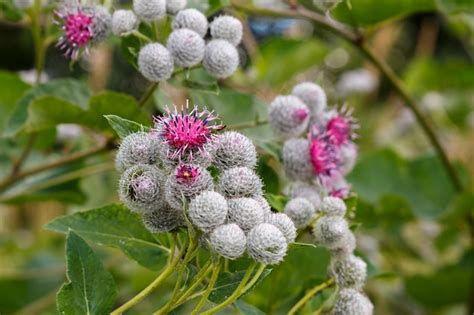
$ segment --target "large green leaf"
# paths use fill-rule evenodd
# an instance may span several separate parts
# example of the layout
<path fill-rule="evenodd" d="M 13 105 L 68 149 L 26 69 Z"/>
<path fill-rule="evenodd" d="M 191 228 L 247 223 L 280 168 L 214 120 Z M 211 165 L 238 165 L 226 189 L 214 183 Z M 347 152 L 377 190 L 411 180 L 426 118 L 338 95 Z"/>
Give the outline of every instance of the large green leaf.
<path fill-rule="evenodd" d="M 341 22 L 360 27 L 372 26 L 379 23 L 403 17 L 407 15 L 419 12 L 423 12 L 434 11 L 436 8 L 434 0 L 387 0 L 382 2 L 375 0 L 351 0 L 349 1 L 345 1 L 336 7 L 331 13 L 335 18 Z M 350 2 L 350 6 L 349 8 L 348 2 Z"/>
<path fill-rule="evenodd" d="M 302 297 L 306 289 L 313 286 L 315 280 L 321 280 L 321 278 L 326 278 L 329 261 L 329 254 L 325 249 L 312 246 L 305 246 L 297 244 L 293 244 L 289 248 L 287 255 L 282 263 L 274 267 L 271 274 L 266 278 L 262 282 L 247 299 L 251 304 L 256 306 L 268 314 L 275 314 L 276 310 L 281 310 L 281 308 L 288 308 L 295 303 L 297 299 Z"/>
<path fill-rule="evenodd" d="M 66 249 L 67 267 L 67 276 L 68 282 L 63 285 L 57 295 L 57 305 L 59 313 L 67 315 L 78 314 L 99 315 L 109 313 L 115 302 L 115 298 L 117 293 L 114 280 L 112 276 L 103 266 L 100 260 L 83 239 L 72 231 L 68 233 Z"/>
<path fill-rule="evenodd" d="M 28 109 L 32 101 L 37 98 L 45 95 L 52 96 L 72 104 L 76 104 L 81 108 L 85 109 L 87 104 L 90 93 L 87 86 L 84 82 L 72 79 L 63 79 L 59 80 L 55 80 L 33 88 L 24 95 L 17 103 L 13 111 L 7 124 L 5 132 L 8 136 L 12 136 L 20 132 L 28 117 Z"/>
<path fill-rule="evenodd" d="M 116 247 L 122 249 L 126 255 L 135 260 L 143 266 L 157 271 L 161 267 L 167 253 L 168 249 L 160 245 L 149 231 L 143 225 L 138 214 L 131 213 L 125 206 L 112 204 L 104 207 L 83 212 L 76 213 L 57 218 L 46 225 L 45 228 L 49 230 L 62 233 L 66 233 L 71 230 L 83 237 L 98 244 Z"/>
<path fill-rule="evenodd" d="M 328 48 L 321 42 L 316 39 L 297 40 L 293 39 L 275 38 L 265 43 L 261 48 L 261 56 L 256 61 L 255 66 L 257 70 L 257 79 L 272 85 L 278 85 L 283 84 L 299 73 L 307 70 L 313 66 L 319 65 L 328 51 Z M 282 61 L 291 61 L 291 66 L 286 62 Z"/>
<path fill-rule="evenodd" d="M 150 127 L 146 127 L 140 124 L 130 120 L 126 119 L 123 118 L 116 115 L 104 115 L 111 127 L 117 134 L 121 139 L 122 139 L 129 135 L 129 134 L 141 131 L 148 131 Z"/>
<path fill-rule="evenodd" d="M 454 195 L 454 189 L 443 167 L 437 157 L 431 156 L 419 158 L 411 161 L 406 161 L 392 151 L 388 150 L 384 150 L 373 153 L 361 158 L 353 171 L 348 177 L 354 188 L 361 198 L 373 203 L 378 202 L 383 196 L 396 194 L 405 198 L 409 203 L 415 214 L 421 217 L 430 218 L 436 217 L 443 213 L 446 209 Z"/>
<path fill-rule="evenodd" d="M 5 72 L 0 72 L 0 86 L 2 87 L 0 90 L 0 134 L 2 133 L 6 122 L 10 114 L 13 110 L 17 101 L 30 87 L 29 85 L 25 83 L 16 75 L 11 73 Z"/>

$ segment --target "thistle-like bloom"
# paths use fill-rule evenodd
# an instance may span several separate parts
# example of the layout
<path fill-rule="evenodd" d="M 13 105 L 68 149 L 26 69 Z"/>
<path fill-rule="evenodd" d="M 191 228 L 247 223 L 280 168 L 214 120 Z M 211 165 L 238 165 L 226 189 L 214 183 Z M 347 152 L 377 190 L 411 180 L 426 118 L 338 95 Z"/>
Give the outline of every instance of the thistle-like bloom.
<path fill-rule="evenodd" d="M 163 206 L 152 211 L 147 213 L 144 213 L 142 219 L 144 224 L 147 229 L 153 233 L 162 233 L 172 231 L 180 227 L 185 225 L 184 217 L 182 212 L 172 208 L 168 204 L 164 204 Z"/>
<path fill-rule="evenodd" d="M 262 182 L 259 176 L 251 169 L 244 167 L 235 167 L 227 170 L 221 173 L 220 177 L 219 186 L 220 192 L 227 198 L 234 198 L 245 197 L 252 198 L 259 195 L 263 195 L 262 186 Z"/>
<path fill-rule="evenodd" d="M 232 131 L 228 131 L 218 136 L 218 140 L 215 149 L 213 153 L 214 163 L 219 170 L 224 170 L 236 167 L 242 167 L 255 168 L 257 161 L 257 155 L 255 147 L 250 139 L 240 133 Z"/>
<path fill-rule="evenodd" d="M 293 222 L 288 215 L 287 215 L 283 213 L 271 213 L 266 217 L 265 222 L 273 225 L 277 227 L 282 233 L 285 237 L 287 241 L 288 245 L 289 244 L 294 242 L 296 237 L 296 228 Z"/>
<path fill-rule="evenodd" d="M 88 46 L 92 43 L 99 42 L 105 38 L 110 28 L 112 19 L 111 16 L 105 8 L 100 6 L 84 7 L 78 5 L 65 5 L 59 10 L 55 12 L 56 16 L 60 19 L 55 22 L 60 25 L 64 33 L 60 38 L 56 46 L 64 51 L 65 56 L 72 59 L 76 59 L 79 57 L 81 50 L 87 51 Z"/>
<path fill-rule="evenodd" d="M 254 227 L 249 233 L 247 237 L 247 250 L 250 257 L 263 264 L 276 264 L 282 261 L 287 251 L 287 240 L 281 231 L 274 225 L 267 223 L 263 223 Z"/>
<path fill-rule="evenodd" d="M 349 227 L 347 221 L 340 217 L 328 216 L 324 216 L 318 220 L 315 226 L 314 225 L 313 233 L 317 242 L 321 245 L 326 247 L 329 249 L 333 249 L 339 247 L 346 238 L 346 234 L 350 233 Z"/>
<path fill-rule="evenodd" d="M 290 139 L 285 142 L 283 148 L 282 153 L 284 169 L 286 174 L 290 179 L 304 181 L 310 181 L 314 178 L 314 173 L 310 157 L 310 144 L 309 140 L 300 138 Z"/>
<path fill-rule="evenodd" d="M 237 225 L 232 223 L 219 226 L 210 234 L 209 240 L 212 248 L 220 255 L 224 257 L 232 260 L 242 256 L 245 250 L 247 241 L 245 234 L 241 228 Z"/>
<path fill-rule="evenodd" d="M 346 212 L 347 208 L 343 200 L 339 198 L 330 196 L 328 196 L 323 199 L 320 210 L 323 213 L 329 216 L 343 216 Z"/>
<path fill-rule="evenodd" d="M 294 223 L 297 228 L 304 228 L 310 223 L 312 218 L 316 211 L 314 207 L 311 202 L 304 198 L 296 198 L 291 200 L 286 204 L 284 209 L 284 213 L 289 216 Z"/>
<path fill-rule="evenodd" d="M 192 223 L 197 227 L 204 232 L 211 232 L 215 228 L 221 225 L 226 221 L 228 210 L 227 202 L 223 196 L 216 192 L 212 191 L 204 191 L 193 199 L 191 200 L 188 211 L 188 215 Z"/>
<path fill-rule="evenodd" d="M 232 16 L 227 16 L 223 15 L 225 16 L 220 16 L 215 18 L 212 22 L 210 26 L 210 31 L 212 38 L 217 39 L 223 39 L 231 43 L 232 45 L 237 46 L 241 42 L 243 33 L 243 28 L 242 24 L 239 20 Z"/>
<path fill-rule="evenodd" d="M 321 205 L 320 189 L 315 185 L 304 182 L 297 181 L 293 183 L 289 189 L 289 194 L 288 194 L 291 199 L 296 198 L 304 198 L 311 202 L 315 209 L 319 209 L 320 203 Z"/>
<path fill-rule="evenodd" d="M 265 216 L 264 211 L 256 200 L 249 198 L 236 198 L 234 199 L 229 199 L 228 202 L 229 209 L 228 214 L 228 218 L 229 222 L 237 224 L 241 229 L 247 232 L 255 226 L 259 224 L 264 222 Z"/>
<path fill-rule="evenodd" d="M 289 95 L 285 96 L 278 96 L 271 104 L 268 111 L 269 124 L 276 133 L 285 138 L 289 138 L 298 136 L 304 132 L 307 128 L 310 116 L 310 111 L 307 105 L 299 98 L 293 95 Z"/>
<path fill-rule="evenodd" d="M 358 154 L 358 150 L 357 145 L 353 142 L 351 141 L 346 144 L 340 147 L 340 168 L 343 175 L 345 175 L 351 172 L 354 167 L 356 163 Z"/>
<path fill-rule="evenodd" d="M 314 83 L 310 82 L 303 82 L 293 87 L 292 94 L 298 97 L 309 107 L 314 118 L 322 112 L 326 108 L 327 104 L 327 99 L 326 94 L 322 88 L 318 85 Z"/>
<path fill-rule="evenodd" d="M 159 162 L 160 146 L 158 138 L 152 134 L 144 132 L 137 132 L 131 134 L 124 138 L 117 153 L 115 162 L 116 168 L 119 172 L 123 172 L 132 166 L 139 164 L 153 165 Z"/>
<path fill-rule="evenodd" d="M 188 202 L 200 193 L 209 190 L 213 190 L 214 187 L 212 178 L 208 171 L 196 165 L 187 164 L 183 164 L 178 166 L 172 174 L 168 178 L 165 185 L 165 197 L 167 202 L 175 209 L 182 209 L 185 201 Z"/>
<path fill-rule="evenodd" d="M 170 159 L 179 160 L 192 161 L 193 155 L 198 154 L 209 157 L 210 155 L 206 148 L 215 141 L 214 131 L 222 129 L 222 125 L 219 124 L 217 116 L 207 110 L 200 111 L 196 106 L 189 112 L 184 111 L 178 112 L 175 106 L 174 111 L 169 110 L 162 116 L 155 119 L 155 131 L 168 147 L 167 155 Z M 189 107 L 186 104 L 186 109 Z"/>

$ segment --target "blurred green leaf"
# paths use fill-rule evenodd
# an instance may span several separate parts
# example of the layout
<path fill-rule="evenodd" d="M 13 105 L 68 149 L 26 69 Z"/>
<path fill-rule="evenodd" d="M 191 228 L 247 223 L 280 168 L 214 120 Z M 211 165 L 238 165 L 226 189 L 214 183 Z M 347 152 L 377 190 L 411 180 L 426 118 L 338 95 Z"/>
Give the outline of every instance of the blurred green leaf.
<path fill-rule="evenodd" d="M 384 150 L 372 153 L 362 158 L 348 177 L 349 181 L 353 184 L 354 190 L 358 193 L 360 197 L 372 203 L 376 203 L 384 196 L 397 194 L 405 198 L 409 203 L 415 214 L 420 217 L 431 218 L 441 215 L 446 209 L 454 195 L 454 189 L 449 178 L 437 157 L 433 156 L 422 157 L 411 161 L 404 160 L 394 152 L 389 150 Z"/>
<path fill-rule="evenodd" d="M 109 313 L 114 305 L 117 293 L 114 280 L 112 276 L 103 266 L 100 260 L 83 239 L 72 231 L 68 233 L 66 249 L 67 267 L 67 276 L 68 282 L 63 285 L 57 295 L 57 305 L 59 313 L 67 315 L 73 314 L 82 315 L 82 314 L 99 315 Z"/>
<path fill-rule="evenodd" d="M 13 110 L 17 102 L 21 97 L 30 87 L 30 86 L 22 81 L 17 75 L 7 72 L 0 71 L 0 86 L 2 87 L 0 90 L 0 136 L 6 123 L 9 116 Z"/>
<path fill-rule="evenodd" d="M 264 186 L 264 191 L 267 193 L 278 194 L 280 190 L 280 182 L 278 174 L 273 167 L 269 164 L 269 160 L 268 156 L 263 156 L 259 158 L 257 166 L 257 172 L 262 179 Z"/>
<path fill-rule="evenodd" d="M 149 127 L 146 127 L 138 123 L 123 118 L 116 115 L 104 115 L 110 125 L 115 131 L 120 138 L 122 139 L 129 135 L 129 134 L 141 131 L 143 131 L 147 132 L 149 129 Z"/>
<path fill-rule="evenodd" d="M 219 95 L 220 89 L 218 84 L 217 81 L 208 82 L 206 81 L 198 81 L 186 79 L 181 82 L 182 86 L 187 88 L 190 89 L 199 91 L 204 93 L 208 93 L 212 94 Z"/>
<path fill-rule="evenodd" d="M 449 60 L 441 63 L 431 59 L 423 58 L 412 61 L 404 76 L 404 81 L 411 91 L 419 94 L 430 90 L 441 91 L 454 89 L 460 91 L 465 90 L 470 91 L 474 85 L 474 64 L 471 62 L 460 60 Z"/>
<path fill-rule="evenodd" d="M 355 26 L 364 27 L 373 26 L 379 23 L 401 18 L 410 14 L 421 12 L 425 12 L 434 11 L 436 8 L 434 0 L 387 0 L 382 3 L 376 0 L 350 0 L 351 7 L 349 7 L 346 1 L 337 6 L 331 13 L 338 21 Z"/>
<path fill-rule="evenodd" d="M 262 45 L 260 57 L 257 58 L 255 65 L 257 72 L 257 79 L 271 85 L 280 85 L 290 80 L 296 75 L 301 72 L 306 71 L 313 66 L 319 65 L 328 51 L 327 45 L 313 38 L 302 40 L 279 38 L 273 38 Z M 285 62 L 281 62 L 284 60 L 291 61 L 291 67 Z"/>
<path fill-rule="evenodd" d="M 227 299 L 235 290 L 238 286 L 245 275 L 246 271 L 239 271 L 235 272 L 221 272 L 214 287 L 209 296 L 209 300 L 216 304 L 221 303 Z M 252 288 L 247 291 L 246 293 L 250 292 L 253 288 L 257 286 L 261 281 L 271 273 L 271 269 L 265 269 L 262 273 L 257 281 Z M 250 279 L 252 278 L 256 271 L 254 271 Z"/>
<path fill-rule="evenodd" d="M 5 133 L 8 136 L 13 136 L 19 133 L 28 118 L 29 106 L 35 99 L 43 96 L 54 97 L 70 104 L 74 104 L 85 111 L 90 94 L 90 92 L 85 82 L 72 79 L 61 79 L 51 81 L 45 84 L 39 85 L 28 91 L 17 103 L 10 117 L 6 126 Z"/>
<path fill-rule="evenodd" d="M 259 309 L 249 304 L 244 302 L 241 300 L 237 300 L 234 304 L 234 305 L 238 310 L 241 314 L 246 315 L 264 315 L 265 313 Z"/>
<path fill-rule="evenodd" d="M 285 196 L 281 195 L 277 195 L 270 193 L 268 193 L 264 196 L 266 196 L 267 200 L 272 208 L 277 210 L 279 212 L 283 212 L 285 206 L 288 201 L 288 198 Z"/>
<path fill-rule="evenodd" d="M 230 4 L 230 0 L 210 0 L 208 1 L 209 7 L 208 11 L 207 9 L 207 14 L 208 16 L 213 14 L 217 12 Z"/>
<path fill-rule="evenodd" d="M 66 233 L 71 230 L 83 237 L 98 244 L 115 247 L 122 249 L 126 255 L 135 260 L 143 266 L 153 270 L 158 270 L 162 265 L 163 261 L 168 253 L 168 249 L 160 245 L 149 231 L 144 227 L 139 215 L 131 212 L 122 205 L 114 204 L 83 212 L 79 212 L 54 219 L 44 227 L 51 231 L 62 233 Z"/>
<path fill-rule="evenodd" d="M 444 12 L 448 14 L 453 14 L 466 12 L 467 13 L 473 13 L 474 11 L 474 2 L 471 0 L 436 0 L 435 2 L 439 10 Z"/>

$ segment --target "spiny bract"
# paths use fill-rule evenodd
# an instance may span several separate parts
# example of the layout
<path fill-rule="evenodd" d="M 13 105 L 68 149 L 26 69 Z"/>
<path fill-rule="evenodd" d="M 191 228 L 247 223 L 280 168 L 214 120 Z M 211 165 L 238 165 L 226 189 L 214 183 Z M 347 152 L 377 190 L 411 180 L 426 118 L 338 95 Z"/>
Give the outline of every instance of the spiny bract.
<path fill-rule="evenodd" d="M 174 15 L 185 8 L 187 4 L 187 0 L 167 0 L 166 9 L 167 9 L 167 13 Z"/>
<path fill-rule="evenodd" d="M 369 299 L 363 294 L 354 289 L 347 288 L 340 290 L 337 296 L 332 315 L 372 315 L 373 311 L 373 306 Z"/>
<path fill-rule="evenodd" d="M 336 282 L 339 288 L 353 288 L 357 290 L 362 289 L 367 276 L 367 264 L 360 258 L 353 255 L 341 258 L 332 258 L 330 269 L 336 279 Z"/>
<path fill-rule="evenodd" d="M 185 225 L 185 223 L 182 211 L 175 209 L 171 208 L 168 204 L 164 204 L 163 206 L 152 211 L 147 213 L 144 213 L 142 219 L 144 224 L 147 229 L 153 233 L 161 233 L 173 231 L 181 226 Z"/>
<path fill-rule="evenodd" d="M 319 114 L 326 108 L 327 104 L 327 99 L 326 94 L 322 88 L 318 85 L 314 83 L 310 82 L 303 82 L 293 87 L 292 94 L 296 96 L 302 100 L 309 108 L 314 119 Z"/>
<path fill-rule="evenodd" d="M 330 249 L 335 248 L 343 241 L 346 234 L 350 232 L 347 221 L 341 217 L 325 216 L 318 220 L 313 230 L 314 235 L 317 242 L 321 245 L 326 247 Z"/>
<path fill-rule="evenodd" d="M 166 13 L 166 0 L 133 0 L 133 9 L 136 14 L 139 18 L 141 20 L 148 22 L 159 20 L 165 17 Z"/>
<path fill-rule="evenodd" d="M 293 222 L 288 215 L 287 215 L 283 213 L 272 213 L 268 215 L 267 215 L 265 219 L 265 223 L 267 223 L 271 224 L 275 226 L 282 232 L 286 239 L 288 244 L 292 243 L 295 241 L 296 235 L 296 228 Z"/>
<path fill-rule="evenodd" d="M 195 9 L 190 8 L 179 11 L 173 20 L 172 25 L 173 30 L 184 29 L 188 29 L 193 31 L 197 33 L 200 37 L 204 37 L 207 33 L 208 23 L 207 19 L 205 15 L 199 11 Z"/>
<path fill-rule="evenodd" d="M 310 156 L 310 145 L 309 140 L 301 138 L 296 139 L 290 139 L 285 142 L 283 148 L 282 152 L 283 164 L 286 175 L 291 179 L 295 180 L 306 181 L 311 181 L 314 177 L 314 171 L 311 163 Z"/>
<path fill-rule="evenodd" d="M 133 11 L 129 10 L 117 10 L 113 13 L 112 22 L 112 33 L 118 36 L 131 32 L 137 28 L 138 24 L 138 20 L 136 16 Z"/>
<path fill-rule="evenodd" d="M 320 209 L 321 212 L 329 216 L 343 216 L 346 212 L 347 208 L 343 200 L 339 198 L 335 197 L 328 196 L 328 197 L 323 198 Z"/>

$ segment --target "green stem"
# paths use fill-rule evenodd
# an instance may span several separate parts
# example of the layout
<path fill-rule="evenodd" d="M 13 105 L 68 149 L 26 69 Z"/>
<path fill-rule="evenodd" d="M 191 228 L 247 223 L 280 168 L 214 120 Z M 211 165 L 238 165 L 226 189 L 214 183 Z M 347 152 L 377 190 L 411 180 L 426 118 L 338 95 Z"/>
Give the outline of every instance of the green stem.
<path fill-rule="evenodd" d="M 255 274 L 253 278 L 249 282 L 249 279 L 253 272 L 257 264 L 255 261 L 249 267 L 246 272 L 243 278 L 236 289 L 234 291 L 231 296 L 229 296 L 225 301 L 204 312 L 200 315 L 210 315 L 222 310 L 226 307 L 231 304 L 235 301 L 244 293 L 252 287 L 258 279 L 263 271 L 266 265 L 261 265 L 257 272 Z"/>
<path fill-rule="evenodd" d="M 186 246 L 182 247 L 177 257 L 173 260 L 172 254 L 175 252 L 176 241 L 174 241 L 172 245 L 171 252 L 167 262 L 167 265 L 157 278 L 145 288 L 135 296 L 127 302 L 109 314 L 114 315 L 118 315 L 124 312 L 137 304 L 141 301 L 153 291 L 161 285 L 173 272 L 180 259 L 186 250 Z"/>
<path fill-rule="evenodd" d="M 182 295 L 178 297 L 177 301 L 174 304 L 173 308 L 178 306 L 185 302 L 186 300 L 192 293 L 197 287 L 199 285 L 200 285 L 210 272 L 213 270 L 212 265 L 210 261 L 209 260 L 196 276 L 195 279 L 191 285 Z"/>
<path fill-rule="evenodd" d="M 301 308 L 311 299 L 318 293 L 324 289 L 330 286 L 334 283 L 334 278 L 332 278 L 328 280 L 317 286 L 313 288 L 304 295 L 302 299 L 301 299 L 292 307 L 288 313 L 288 315 L 294 315 Z"/>
<path fill-rule="evenodd" d="M 195 307 L 191 315 L 195 315 L 199 313 L 200 309 L 203 307 L 209 296 L 217 280 L 219 272 L 220 272 L 221 264 L 220 259 L 218 259 L 214 264 L 213 272 L 212 274 L 206 290 L 205 290 L 198 303 Z"/>
<path fill-rule="evenodd" d="M 41 8 L 41 0 L 35 0 L 31 12 L 32 30 L 35 49 L 35 56 L 36 84 L 40 84 L 41 76 L 44 66 L 45 52 L 45 46 L 43 42 L 43 38 L 41 28 L 40 18 Z"/>
<path fill-rule="evenodd" d="M 159 82 L 152 82 L 148 87 L 142 97 L 140 98 L 139 103 L 139 107 L 143 107 L 147 102 L 159 86 Z"/>
<path fill-rule="evenodd" d="M 148 43 L 152 42 L 152 40 L 147 36 L 136 30 L 133 31 L 129 33 L 126 34 L 129 34 L 134 35 L 136 37 L 143 40 Z"/>

